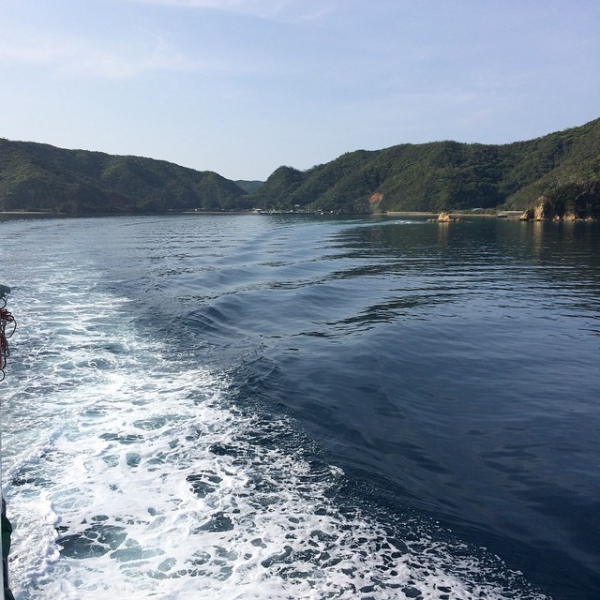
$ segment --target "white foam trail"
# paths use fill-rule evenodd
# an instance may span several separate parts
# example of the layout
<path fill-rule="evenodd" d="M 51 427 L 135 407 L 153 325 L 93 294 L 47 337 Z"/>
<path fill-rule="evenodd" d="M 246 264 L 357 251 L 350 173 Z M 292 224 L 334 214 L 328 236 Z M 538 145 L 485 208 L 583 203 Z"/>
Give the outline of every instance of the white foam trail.
<path fill-rule="evenodd" d="M 495 583 L 495 574 L 485 577 L 488 567 L 467 553 L 458 561 L 451 548 L 418 533 L 399 550 L 379 525 L 356 513 L 344 516 L 328 493 L 344 475 L 339 469 L 309 466 L 302 451 L 272 443 L 277 437 L 294 435 L 286 421 L 272 422 L 232 407 L 226 399 L 227 378 L 189 360 L 176 360 L 168 355 L 167 346 L 137 330 L 126 300 L 104 293 L 93 271 L 51 270 L 52 282 L 43 270 L 32 270 L 20 296 L 19 332 L 10 373 L 10 387 L 3 396 L 5 491 L 15 529 L 11 562 L 12 583 L 17 599 L 171 598 L 268 599 L 374 598 L 385 599 L 408 597 L 428 599 L 512 598 L 506 585 Z"/>

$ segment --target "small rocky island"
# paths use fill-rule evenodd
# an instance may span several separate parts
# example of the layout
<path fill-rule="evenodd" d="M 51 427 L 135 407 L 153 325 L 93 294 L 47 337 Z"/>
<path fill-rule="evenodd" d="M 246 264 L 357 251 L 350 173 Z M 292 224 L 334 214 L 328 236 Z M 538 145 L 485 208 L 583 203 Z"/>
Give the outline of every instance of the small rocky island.
<path fill-rule="evenodd" d="M 460 218 L 451 216 L 451 214 L 447 212 L 441 212 L 438 216 L 437 218 L 428 219 L 428 221 L 432 222 L 443 223 L 447 223 L 460 221 Z"/>

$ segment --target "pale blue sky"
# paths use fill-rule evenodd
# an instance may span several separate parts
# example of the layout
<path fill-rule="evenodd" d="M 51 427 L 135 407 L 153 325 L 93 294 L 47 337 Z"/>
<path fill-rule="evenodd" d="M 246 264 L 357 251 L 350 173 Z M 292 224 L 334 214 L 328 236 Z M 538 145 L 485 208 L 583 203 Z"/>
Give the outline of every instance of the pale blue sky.
<path fill-rule="evenodd" d="M 447 139 L 468 142 L 503 143 L 535 137 L 600 118 L 600 0 L 0 0 L 0 137 L 48 143 L 56 146 L 160 158 L 200 170 L 213 170 L 231 179 L 265 179 L 281 164 L 303 169 L 334 159 L 344 152 Z"/>

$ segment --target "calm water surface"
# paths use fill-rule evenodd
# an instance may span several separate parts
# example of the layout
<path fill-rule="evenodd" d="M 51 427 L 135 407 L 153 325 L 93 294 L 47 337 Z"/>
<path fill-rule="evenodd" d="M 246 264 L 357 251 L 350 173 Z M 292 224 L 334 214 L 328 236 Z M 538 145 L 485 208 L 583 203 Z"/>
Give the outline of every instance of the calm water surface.
<path fill-rule="evenodd" d="M 107 594 L 135 598 L 543 598 L 592 600 L 600 587 L 600 353 L 600 227 L 596 224 L 517 223 L 485 218 L 447 224 L 403 220 L 224 215 L 191 217 L 135 217 L 64 220 L 16 220 L 0 222 L 0 281 L 13 287 L 8 306 L 20 322 L 2 391 L 3 485 L 15 531 L 10 565 L 16 598 L 105 598 Z"/>

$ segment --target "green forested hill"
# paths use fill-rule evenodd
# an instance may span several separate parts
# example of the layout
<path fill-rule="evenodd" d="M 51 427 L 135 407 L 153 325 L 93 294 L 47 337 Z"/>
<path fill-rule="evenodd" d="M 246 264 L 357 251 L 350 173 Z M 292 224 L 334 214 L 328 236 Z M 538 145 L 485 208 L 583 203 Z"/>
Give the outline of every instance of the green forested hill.
<path fill-rule="evenodd" d="M 213 172 L 199 172 L 162 161 L 129 156 L 116 156 L 80 150 L 65 150 L 42 144 L 0 140 L 0 210 L 26 210 L 43 209 L 72 214 L 158 211 L 199 209 L 206 210 L 238 210 L 254 207 L 266 209 L 354 212 L 393 211 L 452 211 L 476 208 L 527 209 L 543 195 L 548 206 L 546 213 L 560 216 L 566 213 L 600 218 L 600 123 L 600 118 L 583 126 L 547 135 L 533 140 L 501 145 L 468 144 L 446 141 L 423 144 L 404 144 L 376 151 L 361 150 L 345 154 L 330 162 L 302 171 L 286 166 L 278 168 L 265 182 L 232 182 Z"/>
<path fill-rule="evenodd" d="M 292 205 L 329 210 L 355 210 L 361 212 L 375 209 L 385 211 L 435 211 L 480 208 L 503 208 L 524 209 L 532 205 L 540 195 L 554 196 L 587 190 L 591 195 L 600 193 L 600 118 L 583 126 L 548 135 L 534 140 L 503 145 L 465 144 L 447 141 L 416 145 L 404 144 L 377 151 L 358 151 L 346 154 L 330 162 L 302 172 L 284 166 L 275 171 L 255 196 L 255 204 L 283 208 Z"/>
<path fill-rule="evenodd" d="M 0 139 L 0 210 L 51 210 L 67 214 L 149 212 L 200 208 L 205 210 L 234 209 L 245 207 L 247 192 L 234 183 L 213 172 L 200 172 L 163 161 L 130 156 L 115 156 L 102 153 L 77 150 L 66 150 L 47 145 L 28 142 L 16 142 Z"/>

